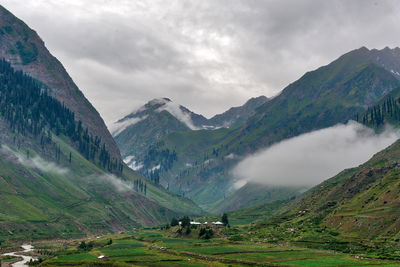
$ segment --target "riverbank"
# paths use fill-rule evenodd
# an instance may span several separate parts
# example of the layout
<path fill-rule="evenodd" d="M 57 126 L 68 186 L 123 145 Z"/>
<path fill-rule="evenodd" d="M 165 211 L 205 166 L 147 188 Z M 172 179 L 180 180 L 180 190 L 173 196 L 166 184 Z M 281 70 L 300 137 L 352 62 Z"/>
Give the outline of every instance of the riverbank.
<path fill-rule="evenodd" d="M 2 256 L 7 257 L 7 256 L 12 257 L 17 257 L 16 261 L 8 261 L 3 264 L 3 261 L 1 261 L 1 266 L 8 266 L 17 267 L 28 266 L 27 263 L 31 261 L 36 260 L 36 257 L 30 255 L 26 255 L 33 251 L 34 247 L 32 245 L 26 244 L 21 246 L 22 250 L 15 251 L 2 254 Z"/>

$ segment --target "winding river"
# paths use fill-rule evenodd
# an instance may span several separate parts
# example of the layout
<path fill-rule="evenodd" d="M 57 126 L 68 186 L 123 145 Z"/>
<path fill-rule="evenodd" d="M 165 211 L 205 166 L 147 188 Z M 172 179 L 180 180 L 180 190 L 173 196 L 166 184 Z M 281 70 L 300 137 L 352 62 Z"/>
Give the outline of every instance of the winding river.
<path fill-rule="evenodd" d="M 20 257 L 24 258 L 20 261 L 14 263 L 10 266 L 17 267 L 29 266 L 28 265 L 27 263 L 32 259 L 33 260 L 35 260 L 35 258 L 31 256 L 20 255 L 22 254 L 20 253 L 24 253 L 32 251 L 34 247 L 31 245 L 23 245 L 21 246 L 24 250 L 23 251 L 13 252 L 3 254 L 3 256 L 11 256 Z"/>

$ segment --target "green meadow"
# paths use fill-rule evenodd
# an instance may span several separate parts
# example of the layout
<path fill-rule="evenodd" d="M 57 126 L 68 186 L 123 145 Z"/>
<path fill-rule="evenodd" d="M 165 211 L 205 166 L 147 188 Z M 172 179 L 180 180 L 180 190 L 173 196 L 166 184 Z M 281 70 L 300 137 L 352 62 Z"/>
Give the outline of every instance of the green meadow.
<path fill-rule="evenodd" d="M 43 260 L 40 266 L 247 266 L 251 265 L 258 266 L 373 266 L 377 265 L 392 266 L 400 266 L 400 262 L 370 258 L 364 256 L 341 253 L 331 250 L 312 249 L 281 243 L 271 243 L 248 240 L 238 241 L 232 241 L 229 236 L 224 236 L 219 230 L 212 239 L 198 239 L 198 229 L 193 229 L 189 235 L 176 233 L 179 227 L 173 227 L 167 230 L 152 229 L 140 230 L 134 232 L 100 237 L 85 241 L 86 244 L 91 244 L 89 249 L 78 248 L 83 240 L 78 240 L 60 243 L 49 241 L 36 243 L 35 247 Z M 104 255 L 102 259 L 97 258 Z"/>

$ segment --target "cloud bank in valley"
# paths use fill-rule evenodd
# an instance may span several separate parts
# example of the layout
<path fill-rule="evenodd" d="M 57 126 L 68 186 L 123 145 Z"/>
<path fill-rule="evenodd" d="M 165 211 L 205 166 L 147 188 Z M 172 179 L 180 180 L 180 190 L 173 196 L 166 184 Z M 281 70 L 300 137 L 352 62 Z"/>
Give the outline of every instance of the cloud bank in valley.
<path fill-rule="evenodd" d="M 363 163 L 372 157 L 372 155 L 387 147 L 400 137 L 400 132 L 391 128 L 387 128 L 383 133 L 377 134 L 372 130 L 356 122 L 350 122 L 345 125 L 339 124 L 335 126 L 305 134 L 283 141 L 244 159 L 233 170 L 233 175 L 236 179 L 236 184 L 238 188 L 248 182 L 258 183 L 273 186 L 305 186 L 310 187 L 319 183 L 335 175 L 344 169 L 357 166 Z"/>

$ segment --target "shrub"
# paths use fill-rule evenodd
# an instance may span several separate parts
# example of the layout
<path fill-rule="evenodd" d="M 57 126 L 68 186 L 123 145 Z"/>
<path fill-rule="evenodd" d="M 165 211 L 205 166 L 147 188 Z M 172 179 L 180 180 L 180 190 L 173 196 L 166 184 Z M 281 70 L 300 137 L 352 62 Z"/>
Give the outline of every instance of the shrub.
<path fill-rule="evenodd" d="M 176 226 L 179 225 L 179 221 L 175 218 L 172 218 L 170 225 L 172 226 Z"/>

